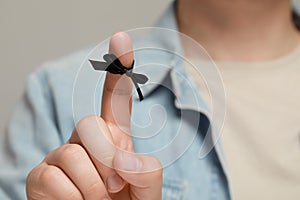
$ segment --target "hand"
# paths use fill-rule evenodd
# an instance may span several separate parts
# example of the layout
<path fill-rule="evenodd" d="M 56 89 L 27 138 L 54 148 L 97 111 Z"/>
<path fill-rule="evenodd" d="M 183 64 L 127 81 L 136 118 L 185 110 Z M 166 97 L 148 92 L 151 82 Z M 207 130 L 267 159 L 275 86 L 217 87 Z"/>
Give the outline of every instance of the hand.
<path fill-rule="evenodd" d="M 115 75 L 107 73 L 103 92 L 101 117 L 95 116 L 90 116 L 85 118 L 80 121 L 74 130 L 71 137 L 67 143 L 49 153 L 43 161 L 30 172 L 27 178 L 26 189 L 28 199 L 52 199 L 93 200 L 108 199 L 127 200 L 131 199 L 136 200 L 156 200 L 161 199 L 162 181 L 162 168 L 160 163 L 156 158 L 134 153 L 130 133 L 130 123 L 132 99 L 132 87 L 131 80 L 124 75 Z M 112 36 L 109 49 L 110 53 L 114 53 L 120 60 L 124 66 L 130 66 L 133 61 L 133 53 L 131 39 L 126 33 L 117 33 Z"/>

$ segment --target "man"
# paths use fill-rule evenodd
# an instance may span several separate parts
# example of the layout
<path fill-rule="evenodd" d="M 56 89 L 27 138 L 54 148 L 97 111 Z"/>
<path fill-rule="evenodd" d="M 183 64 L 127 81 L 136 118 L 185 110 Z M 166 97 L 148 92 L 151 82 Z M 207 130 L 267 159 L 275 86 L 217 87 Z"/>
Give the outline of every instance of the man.
<path fill-rule="evenodd" d="M 299 93 L 294 93 L 293 86 L 299 84 L 298 68 L 293 64 L 299 61 L 298 57 L 299 34 L 291 20 L 290 2 L 279 0 L 251 1 L 242 0 L 231 2 L 224 0 L 203 1 L 199 0 L 180 0 L 172 6 L 161 20 L 160 26 L 178 30 L 190 36 L 205 47 L 215 61 L 220 61 L 226 87 L 228 84 L 228 118 L 225 122 L 222 142 L 226 163 L 220 143 L 204 158 L 200 159 L 196 156 L 208 130 L 209 118 L 204 113 L 198 118 L 199 110 L 195 109 L 187 99 L 192 98 L 179 93 L 189 89 L 184 81 L 179 87 L 175 85 L 181 79 L 170 70 L 162 80 L 176 91 L 175 95 L 160 87 L 153 89 L 141 104 L 135 101 L 133 109 L 138 108 L 131 117 L 137 119 L 146 115 L 144 105 L 156 103 L 164 106 L 169 113 L 173 113 L 162 132 L 167 135 L 178 129 L 177 124 L 182 123 L 182 132 L 187 135 L 196 129 L 198 135 L 184 154 L 164 169 L 156 158 L 146 155 L 133 153 L 142 146 L 138 143 L 132 142 L 129 132 L 138 134 L 136 129 L 130 130 L 131 96 L 131 81 L 125 76 L 107 74 L 102 95 L 101 117 L 93 116 L 83 118 L 75 128 L 71 109 L 72 85 L 78 65 L 86 54 L 81 53 L 45 67 L 31 77 L 26 95 L 17 109 L 3 144 L 4 150 L 1 156 L 6 160 L 1 173 L 1 196 L 19 199 L 26 197 L 23 190 L 27 173 L 31 170 L 26 183 L 27 199 L 209 199 L 299 199 L 299 194 L 299 142 L 299 126 L 296 119 L 300 117 L 297 111 L 292 111 L 299 109 Z M 117 55 L 124 66 L 130 66 L 133 61 L 132 47 L 130 39 L 125 33 L 118 33 L 111 37 L 110 52 Z M 236 62 L 240 66 L 261 62 L 263 66 L 284 65 L 284 69 L 260 69 L 255 73 L 255 68 L 228 70 L 221 62 Z M 279 86 L 286 97 L 281 99 L 272 85 Z M 160 141 L 156 143 L 146 143 L 145 148 L 155 147 Z M 267 103 L 258 97 L 266 93 Z M 276 113 L 285 114 L 287 117 L 273 117 Z M 194 118 L 198 119 L 199 124 L 188 123 Z M 253 78 L 261 85 L 251 88 L 256 82 L 251 82 Z M 260 73 L 265 70 L 267 75 L 260 78 Z M 201 93 L 201 85 L 194 89 Z M 276 143 L 280 151 L 273 148 Z M 190 49 L 184 49 L 188 56 Z M 186 67 L 176 65 L 177 69 Z M 275 82 L 269 85 L 269 79 Z M 280 131 L 275 133 L 273 127 Z M 240 81 L 231 85 L 234 80 Z M 118 104 L 118 111 L 114 105 Z M 177 148 L 172 147 L 175 153 Z M 155 117 L 160 118 L 156 113 Z"/>

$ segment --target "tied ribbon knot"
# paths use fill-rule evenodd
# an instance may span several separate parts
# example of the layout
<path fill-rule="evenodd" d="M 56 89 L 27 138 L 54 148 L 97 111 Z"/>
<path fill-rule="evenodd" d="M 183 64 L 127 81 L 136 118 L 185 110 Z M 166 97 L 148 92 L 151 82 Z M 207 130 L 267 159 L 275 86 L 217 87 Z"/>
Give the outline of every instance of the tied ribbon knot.
<path fill-rule="evenodd" d="M 134 64 L 134 60 L 130 67 L 125 67 L 120 61 L 114 54 L 106 54 L 102 57 L 105 61 L 106 62 L 101 61 L 89 60 L 95 71 L 96 70 L 105 71 L 109 72 L 113 74 L 118 74 L 122 75 L 124 74 L 129 77 L 132 81 L 137 91 L 140 100 L 141 102 L 144 98 L 140 88 L 138 84 L 144 84 L 148 81 L 148 77 L 146 75 L 142 74 L 134 73 L 133 70 Z"/>

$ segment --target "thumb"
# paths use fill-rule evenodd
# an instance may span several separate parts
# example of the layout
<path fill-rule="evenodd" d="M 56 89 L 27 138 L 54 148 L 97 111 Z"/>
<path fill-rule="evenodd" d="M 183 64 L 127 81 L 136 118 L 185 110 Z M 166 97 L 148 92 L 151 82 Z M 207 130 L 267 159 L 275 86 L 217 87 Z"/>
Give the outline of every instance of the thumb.
<path fill-rule="evenodd" d="M 117 173 L 126 181 L 130 184 L 130 193 L 131 199 L 136 200 L 145 200 L 162 199 L 162 167 L 158 159 L 154 157 L 137 154 L 129 152 L 121 151 L 117 151 L 114 157 L 113 165 Z"/>

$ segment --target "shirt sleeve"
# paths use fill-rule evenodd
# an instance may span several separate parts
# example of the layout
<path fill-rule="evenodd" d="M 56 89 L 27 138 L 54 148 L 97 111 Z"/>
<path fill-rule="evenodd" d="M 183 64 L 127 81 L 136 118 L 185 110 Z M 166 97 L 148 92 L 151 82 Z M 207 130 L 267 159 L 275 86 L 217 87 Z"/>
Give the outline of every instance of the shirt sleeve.
<path fill-rule="evenodd" d="M 48 153 L 62 144 L 62 139 L 57 127 L 55 109 L 54 103 L 52 101 L 51 90 L 47 84 L 46 78 L 42 71 L 40 71 L 30 76 L 30 77 L 27 83 L 26 91 L 17 105 L 15 110 L 5 132 L 0 135 L 0 200 L 11 199 L 17 200 L 20 199 L 26 199 L 26 194 L 25 190 L 26 184 L 26 178 L 31 169 L 41 162 Z"/>

